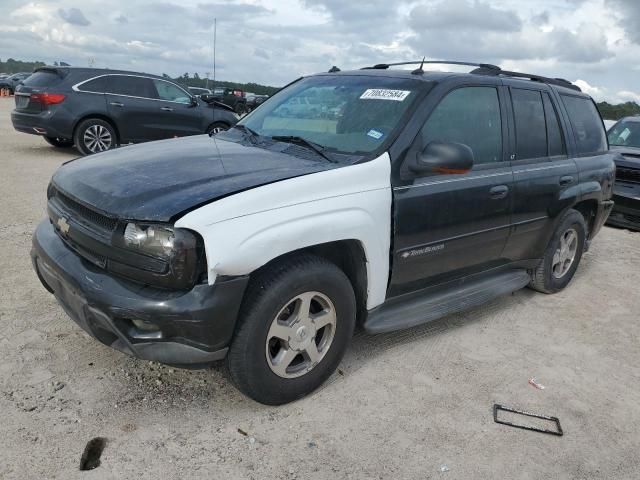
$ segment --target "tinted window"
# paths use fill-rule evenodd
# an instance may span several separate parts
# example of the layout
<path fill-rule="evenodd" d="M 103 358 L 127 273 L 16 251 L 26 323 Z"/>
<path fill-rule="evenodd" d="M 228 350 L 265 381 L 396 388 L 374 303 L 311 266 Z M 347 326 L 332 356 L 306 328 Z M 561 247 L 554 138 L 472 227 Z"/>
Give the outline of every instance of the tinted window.
<path fill-rule="evenodd" d="M 117 94 L 138 97 L 153 98 L 157 98 L 156 90 L 151 79 L 142 77 L 118 75 L 113 75 L 108 77 L 107 93 Z"/>
<path fill-rule="evenodd" d="M 566 150 L 562 133 L 557 113 L 548 94 L 544 92 L 543 97 L 547 127 L 548 147 L 548 152 L 549 156 L 553 156 L 566 155 Z"/>
<path fill-rule="evenodd" d="M 83 83 L 78 87 L 78 91 L 92 92 L 103 93 L 106 89 L 107 77 L 98 77 Z"/>
<path fill-rule="evenodd" d="M 605 131 L 601 119 L 594 103 L 590 98 L 577 97 L 562 95 L 563 101 L 567 109 L 577 145 L 577 152 L 580 154 L 593 153 L 607 150 L 607 144 Z"/>
<path fill-rule="evenodd" d="M 41 70 L 43 71 L 38 71 L 31 75 L 26 78 L 23 83 L 28 86 L 35 87 L 45 87 L 52 86 L 56 85 L 60 83 L 63 77 L 62 75 L 58 75 L 55 71 L 45 70 Z"/>
<path fill-rule="evenodd" d="M 437 106 L 425 124 L 421 133 L 424 146 L 433 141 L 454 142 L 465 144 L 473 150 L 476 164 L 496 162 L 502 159 L 502 133 L 500 107 L 497 90 L 492 87 L 467 87 L 455 90 L 447 95 Z"/>
<path fill-rule="evenodd" d="M 636 148 L 640 148 L 640 121 L 636 120 L 624 119 L 615 124 L 609 132 L 608 136 L 610 145 L 619 146 L 627 146 Z"/>
<path fill-rule="evenodd" d="M 512 89 L 511 92 L 512 97 L 515 121 L 516 137 L 516 157 L 518 160 L 547 157 L 547 135 L 544 111 L 541 93 L 537 91 L 518 89 Z"/>
<path fill-rule="evenodd" d="M 157 91 L 158 97 L 160 99 L 168 101 L 188 104 L 191 102 L 191 98 L 185 91 L 170 83 L 160 80 L 153 80 L 154 85 Z"/>

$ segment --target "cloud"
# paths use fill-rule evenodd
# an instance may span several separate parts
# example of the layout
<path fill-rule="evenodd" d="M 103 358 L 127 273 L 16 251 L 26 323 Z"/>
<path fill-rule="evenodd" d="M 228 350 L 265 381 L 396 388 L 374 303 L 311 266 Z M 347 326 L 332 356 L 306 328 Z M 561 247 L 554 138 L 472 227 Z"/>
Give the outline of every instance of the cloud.
<path fill-rule="evenodd" d="M 268 60 L 270 59 L 270 57 L 266 50 L 265 50 L 261 48 L 255 48 L 254 51 L 254 56 L 262 58 Z"/>
<path fill-rule="evenodd" d="M 509 32 L 520 31 L 522 27 L 522 21 L 514 11 L 496 8 L 479 0 L 471 2 L 444 1 L 433 5 L 424 5 L 415 7 L 410 13 L 410 24 L 414 30 L 437 30 L 473 32 L 486 32 L 491 31 L 504 33 Z"/>
<path fill-rule="evenodd" d="M 603 97 L 604 92 L 602 88 L 590 85 L 586 80 L 578 79 L 572 83 L 576 85 L 581 88 L 582 91 L 595 98 L 599 99 Z"/>
<path fill-rule="evenodd" d="M 636 0 L 606 0 L 606 5 L 610 10 L 616 14 L 618 23 L 625 31 L 628 37 L 633 43 L 640 44 L 640 3 Z"/>
<path fill-rule="evenodd" d="M 80 9 L 76 8 L 70 8 L 66 10 L 61 7 L 58 11 L 59 16 L 68 23 L 73 25 L 82 26 L 87 26 L 91 23 L 84 15 Z"/>
<path fill-rule="evenodd" d="M 86 65 L 93 57 L 96 66 L 178 76 L 186 72 L 203 74 L 213 71 L 213 19 L 217 18 L 216 77 L 220 79 L 283 85 L 300 75 L 326 71 L 334 64 L 345 70 L 380 63 L 422 58 L 462 60 L 495 63 L 508 69 L 585 81 L 595 96 L 613 101 L 628 98 L 640 89 L 636 80 L 640 63 L 640 0 L 540 0 L 533 2 L 510 0 L 301 0 L 153 0 L 146 1 L 110 0 L 107 14 L 103 2 L 68 0 L 2 0 L 4 16 L 0 17 L 0 59 L 9 57 L 50 62 L 63 60 L 74 65 Z"/>

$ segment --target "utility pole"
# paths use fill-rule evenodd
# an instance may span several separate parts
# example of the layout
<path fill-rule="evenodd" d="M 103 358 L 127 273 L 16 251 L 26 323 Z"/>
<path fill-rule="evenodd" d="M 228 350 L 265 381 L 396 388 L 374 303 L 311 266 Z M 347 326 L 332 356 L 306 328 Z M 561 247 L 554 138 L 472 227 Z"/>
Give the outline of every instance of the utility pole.
<path fill-rule="evenodd" d="M 215 89 L 216 73 L 216 47 L 217 25 L 217 18 L 214 18 L 214 27 L 213 48 L 213 85 Z"/>

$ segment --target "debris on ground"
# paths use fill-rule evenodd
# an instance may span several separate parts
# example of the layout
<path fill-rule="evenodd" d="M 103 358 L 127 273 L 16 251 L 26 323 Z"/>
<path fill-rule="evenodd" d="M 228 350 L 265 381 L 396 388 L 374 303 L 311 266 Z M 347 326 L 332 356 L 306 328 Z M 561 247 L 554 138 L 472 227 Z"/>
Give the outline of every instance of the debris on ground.
<path fill-rule="evenodd" d="M 528 383 L 535 388 L 540 390 L 544 390 L 546 387 L 540 383 L 536 381 L 536 379 L 532 377 L 533 378 L 529 378 Z"/>
<path fill-rule="evenodd" d="M 563 436 L 563 432 L 558 418 L 553 416 L 549 416 L 537 414 L 512 408 L 497 404 L 494 404 L 493 411 L 494 422 L 497 423 L 522 429 L 559 436 Z M 538 419 L 553 423 L 556 429 L 557 430 L 551 430 L 531 425 L 522 424 L 518 424 L 499 419 L 498 418 L 498 412 L 501 411 Z"/>

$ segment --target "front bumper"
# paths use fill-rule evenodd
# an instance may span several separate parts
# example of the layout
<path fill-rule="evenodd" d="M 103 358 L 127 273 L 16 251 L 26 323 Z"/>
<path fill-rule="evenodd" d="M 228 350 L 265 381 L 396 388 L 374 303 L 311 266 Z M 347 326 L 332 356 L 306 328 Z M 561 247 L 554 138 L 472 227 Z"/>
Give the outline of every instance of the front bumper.
<path fill-rule="evenodd" d="M 607 224 L 640 231 L 640 184 L 628 182 L 616 182 L 614 189 L 614 196 L 615 206 L 612 213 L 608 219 Z"/>
<path fill-rule="evenodd" d="M 32 260 L 34 268 L 45 288 L 51 292 L 70 317 L 84 330 L 102 343 L 123 352 L 140 358 L 187 368 L 203 367 L 225 357 L 233 334 L 239 309 L 249 277 L 236 277 L 213 285 L 199 284 L 187 292 L 176 292 L 156 289 L 111 276 L 71 251 L 58 236 L 49 221 L 43 221 L 37 228 L 33 238 Z M 153 325 L 155 330 L 139 329 L 132 320 Z"/>

